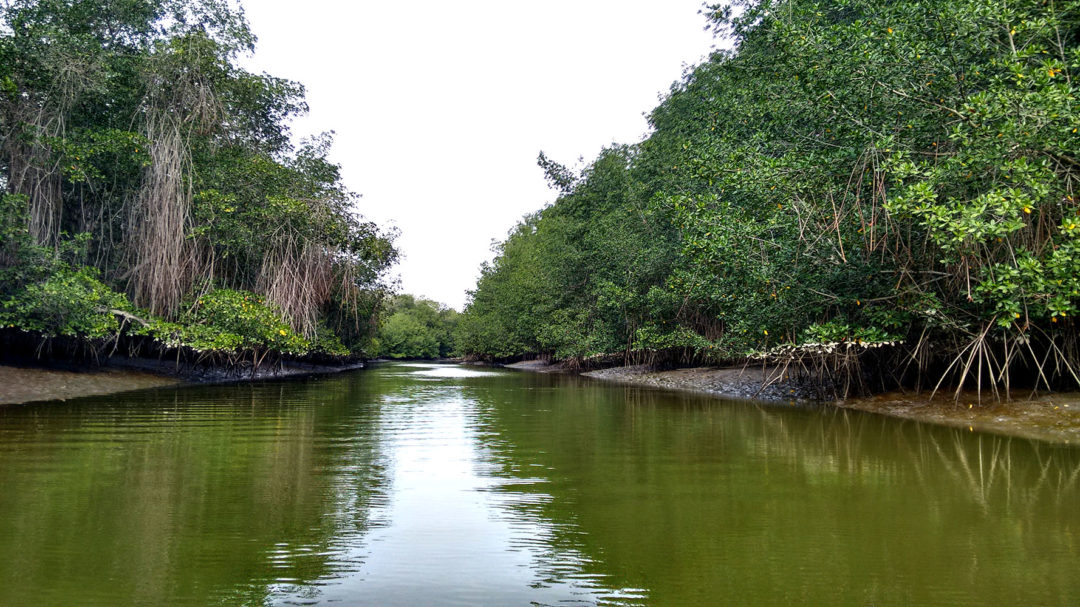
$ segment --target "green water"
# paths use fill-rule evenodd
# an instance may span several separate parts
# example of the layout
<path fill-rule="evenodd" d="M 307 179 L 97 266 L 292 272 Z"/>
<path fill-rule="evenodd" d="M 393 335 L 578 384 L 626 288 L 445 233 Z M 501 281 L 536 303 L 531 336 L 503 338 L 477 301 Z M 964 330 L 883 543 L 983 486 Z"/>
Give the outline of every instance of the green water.
<path fill-rule="evenodd" d="M 576 378 L 428 365 L 389 365 L 341 376 L 261 384 L 157 389 L 125 395 L 0 408 L 0 605 L 352 604 L 369 605 L 638 605 L 797 604 L 1076 605 L 1080 600 L 1080 450 L 829 409 L 747 404 L 609 385 Z"/>

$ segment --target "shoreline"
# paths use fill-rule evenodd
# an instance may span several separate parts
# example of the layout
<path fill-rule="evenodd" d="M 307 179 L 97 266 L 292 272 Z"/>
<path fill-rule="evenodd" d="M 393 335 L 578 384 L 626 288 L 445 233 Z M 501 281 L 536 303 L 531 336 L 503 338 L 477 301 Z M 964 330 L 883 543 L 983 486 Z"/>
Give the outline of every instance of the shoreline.
<path fill-rule="evenodd" d="M 658 370 L 641 365 L 580 372 L 542 361 L 525 361 L 501 366 L 508 369 L 538 373 L 571 374 L 610 383 L 704 395 L 712 398 L 766 402 L 776 405 L 809 403 L 876 414 L 905 420 L 1070 445 L 1080 443 L 1080 392 L 1038 395 L 1018 394 L 1011 400 L 984 399 L 980 404 L 975 393 L 964 393 L 958 402 L 949 394 L 930 398 L 928 394 L 891 392 L 868 397 L 834 401 L 815 399 L 805 385 L 783 379 L 761 389 L 769 370 L 758 367 L 698 367 Z M 330 374 L 365 368 L 365 362 L 334 366 L 295 362 L 253 373 L 233 370 L 181 368 L 171 361 L 124 358 L 97 366 L 47 363 L 39 361 L 0 361 L 0 407 L 112 394 L 159 387 L 219 383 L 249 382 Z"/>
<path fill-rule="evenodd" d="M 182 380 L 151 373 L 111 368 L 73 370 L 69 369 L 0 364 L 0 407 L 20 405 L 52 401 L 65 401 L 78 398 L 106 395 L 159 387 L 184 385 Z"/>
<path fill-rule="evenodd" d="M 0 407 L 114 394 L 159 387 L 249 382 L 333 374 L 366 368 L 366 363 L 360 362 L 335 366 L 295 362 L 283 363 L 280 367 L 260 369 L 254 372 L 216 368 L 185 368 L 171 361 L 127 357 L 116 360 L 108 359 L 102 364 L 96 366 L 49 361 L 0 360 Z"/>
<path fill-rule="evenodd" d="M 812 397 L 806 387 L 794 382 L 779 381 L 761 390 L 762 382 L 769 370 L 759 367 L 698 367 L 658 370 L 642 366 L 620 367 L 577 373 L 562 366 L 541 361 L 525 361 L 504 366 L 505 368 L 531 372 L 575 374 L 605 382 L 706 395 L 714 398 L 762 401 L 778 405 L 811 402 L 833 407 L 883 415 L 900 419 L 1015 437 L 1071 445 L 1080 444 L 1080 392 L 1046 394 L 1033 396 L 1026 392 L 1017 392 L 1010 401 L 983 397 L 981 404 L 975 393 L 963 393 L 957 402 L 950 393 L 937 395 L 931 399 L 928 393 L 891 392 L 868 397 L 834 401 L 823 401 Z"/>

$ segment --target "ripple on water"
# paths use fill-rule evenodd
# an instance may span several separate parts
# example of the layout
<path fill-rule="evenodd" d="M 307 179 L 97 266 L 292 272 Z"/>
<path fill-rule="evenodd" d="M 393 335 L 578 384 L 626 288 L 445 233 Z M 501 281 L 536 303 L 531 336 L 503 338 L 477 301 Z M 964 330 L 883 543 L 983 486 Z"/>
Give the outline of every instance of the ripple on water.
<path fill-rule="evenodd" d="M 174 389 L 0 411 L 0 604 L 131 604 L 604 605 L 754 603 L 944 604 L 1065 603 L 1080 595 L 1076 530 L 1080 528 L 1080 451 L 839 411 L 787 410 L 550 377 L 426 364 L 376 366 L 373 370 L 326 379 Z"/>

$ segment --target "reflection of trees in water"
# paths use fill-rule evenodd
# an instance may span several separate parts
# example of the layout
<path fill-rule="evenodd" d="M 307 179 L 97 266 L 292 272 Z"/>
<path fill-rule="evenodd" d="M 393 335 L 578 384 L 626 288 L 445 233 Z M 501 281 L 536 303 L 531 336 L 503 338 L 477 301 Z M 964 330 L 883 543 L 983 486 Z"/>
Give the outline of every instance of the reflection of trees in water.
<path fill-rule="evenodd" d="M 379 407 L 357 407 L 363 389 L 352 377 L 334 379 L 168 389 L 3 410 L 0 417 L 5 442 L 18 448 L 0 452 L 0 538 L 0 562 L 20 564 L 0 574 L 0 604 L 17 604 L 44 591 L 112 604 L 121 596 L 140 604 L 166 604 L 175 600 L 262 604 L 268 597 L 335 576 L 357 565 L 348 549 L 373 523 L 367 515 L 384 493 L 386 481 L 378 442 L 355 428 L 378 421 Z M 26 477 L 28 466 L 47 461 Z"/>
<path fill-rule="evenodd" d="M 1080 525 L 1080 450 L 831 408 L 767 406 L 554 377 L 515 378 L 522 386 L 467 393 L 478 405 L 480 425 L 498 468 L 494 473 L 507 479 L 508 507 L 524 512 L 548 532 L 536 538 L 549 544 L 548 557 L 557 563 L 561 554 L 581 554 L 581 567 L 611 587 L 647 587 L 651 603 L 708 604 L 706 597 L 768 602 L 822 600 L 842 595 L 863 602 L 935 602 L 946 593 L 964 599 L 1001 600 L 1077 595 L 1080 579 L 1061 567 L 1080 556 L 1073 539 Z"/>
<path fill-rule="evenodd" d="M 500 456 L 498 429 L 487 424 L 484 406 L 477 402 L 477 394 L 488 400 L 515 396 L 521 376 L 509 376 L 499 381 L 491 376 L 414 375 L 409 366 L 395 365 L 382 370 L 381 377 L 400 375 L 409 380 L 383 392 L 383 401 L 386 406 L 381 421 L 383 429 L 379 432 L 411 454 L 406 467 L 434 458 L 450 458 L 429 464 L 453 476 L 466 474 L 457 489 L 467 485 L 470 491 L 478 490 L 484 493 L 483 508 L 492 525 L 481 528 L 489 541 L 502 547 L 504 558 L 496 562 L 502 567 L 487 580 L 494 592 L 508 592 L 518 580 L 515 571 L 526 562 L 531 578 L 531 589 L 520 587 L 518 600 L 565 605 L 628 604 L 636 596 L 633 592 L 608 588 L 589 571 L 586 557 L 576 552 L 574 543 L 565 538 L 574 532 L 572 526 L 553 532 L 542 512 L 550 497 L 544 492 L 543 479 L 528 476 L 529 470 L 520 470 L 519 477 L 509 478 L 503 471 L 503 465 L 514 465 Z M 491 558 L 489 545 L 478 549 L 477 559 Z M 399 480 L 399 488 L 408 491 L 417 478 Z M 416 573 L 423 575 L 425 565 L 421 562 Z M 452 503 L 463 498 L 447 496 Z M 460 538 L 466 545 L 474 538 Z M 449 563 L 446 569 L 455 570 L 455 564 Z M 430 584 L 432 580 L 421 580 L 420 585 Z M 453 509 L 459 502 L 445 505 Z"/>
<path fill-rule="evenodd" d="M 959 485 L 966 487 L 970 496 L 984 510 L 990 508 L 992 500 L 1004 499 L 1009 508 L 1020 513 L 1029 513 L 1041 504 L 1051 502 L 1058 506 L 1065 504 L 1075 507 L 1080 476 L 1080 461 L 1075 451 L 1057 448 L 1033 441 L 1005 437 L 980 435 L 973 438 L 959 430 L 953 430 L 947 440 L 941 440 L 932 435 L 927 437 L 944 468 Z"/>
<path fill-rule="evenodd" d="M 1069 565 L 1077 559 L 1080 452 L 1072 448 L 935 427 L 843 410 L 763 406 L 536 375 L 421 382 L 405 373 L 376 372 L 316 380 L 161 390 L 0 411 L 0 604 L 26 604 L 48 592 L 81 598 L 80 602 L 162 604 L 182 599 L 198 603 L 247 604 L 321 597 L 318 586 L 358 568 L 365 557 L 364 537 L 387 513 L 390 467 L 387 439 L 422 429 L 429 401 L 460 396 L 470 434 L 481 447 L 478 477 L 494 479 L 490 495 L 513 529 L 513 547 L 531 555 L 538 587 L 573 584 L 585 602 L 673 604 L 828 602 L 840 594 L 853 602 L 934 603 L 948 587 L 959 598 L 981 597 L 986 602 L 1037 602 L 1080 594 L 1080 583 Z"/>
<path fill-rule="evenodd" d="M 827 406 L 798 424 L 785 423 L 782 413 L 774 409 L 762 409 L 762 426 L 767 432 L 763 439 L 775 455 L 798 454 L 804 466 L 820 474 L 846 474 L 869 478 L 909 473 L 915 478 L 929 500 L 940 498 L 939 485 L 944 478 L 970 501 L 970 506 L 985 512 L 993 508 L 1005 507 L 1014 514 L 1026 514 L 1051 504 L 1075 503 L 1080 494 L 1080 451 L 1074 448 L 1027 439 L 979 433 L 961 429 L 888 418 Z"/>
<path fill-rule="evenodd" d="M 579 523 L 571 505 L 572 497 L 564 494 L 555 486 L 560 480 L 553 477 L 554 470 L 522 454 L 515 442 L 516 432 L 506 426 L 507 419 L 500 414 L 500 407 L 520 407 L 528 412 L 531 402 L 519 402 L 498 390 L 492 391 L 489 385 L 463 389 L 463 398 L 473 406 L 473 428 L 478 445 L 477 476 L 497 480 L 487 491 L 492 504 L 503 513 L 503 518 L 514 532 L 509 549 L 529 555 L 534 589 L 570 586 L 580 598 L 580 604 L 563 600 L 559 604 L 634 605 L 648 604 L 648 591 L 643 588 L 625 585 L 605 568 L 601 556 L 588 552 L 588 533 Z M 547 409 L 533 409 L 528 413 L 543 417 L 551 411 Z"/>
<path fill-rule="evenodd" d="M 502 509 L 511 526 L 518 532 L 513 540 L 513 548 L 530 554 L 535 588 L 569 584 L 580 590 L 582 603 L 606 605 L 649 605 L 649 590 L 605 562 L 605 549 L 596 545 L 589 522 L 579 520 L 579 493 L 572 477 L 561 463 L 574 462 L 586 468 L 593 452 L 589 439 L 578 434 L 582 426 L 567 426 L 565 434 L 559 431 L 566 418 L 559 402 L 565 398 L 576 413 L 584 412 L 586 416 L 610 413 L 622 418 L 624 412 L 606 399 L 595 399 L 596 393 L 575 389 L 589 384 L 579 378 L 520 374 L 493 388 L 491 383 L 465 388 L 462 395 L 475 406 L 474 420 L 482 458 L 480 475 L 499 480 L 490 490 L 495 504 Z M 549 441 L 560 437 L 566 440 L 555 446 Z M 633 425 L 633 414 L 625 417 Z"/>

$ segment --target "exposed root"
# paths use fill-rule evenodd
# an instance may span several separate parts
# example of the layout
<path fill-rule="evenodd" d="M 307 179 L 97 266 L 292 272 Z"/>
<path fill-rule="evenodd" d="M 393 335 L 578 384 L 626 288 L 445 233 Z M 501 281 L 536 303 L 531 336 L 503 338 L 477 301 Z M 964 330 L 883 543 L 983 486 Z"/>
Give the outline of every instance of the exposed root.
<path fill-rule="evenodd" d="M 266 295 L 267 299 L 281 309 L 286 319 L 294 329 L 310 339 L 315 336 L 321 306 L 329 299 L 333 283 L 332 259 L 327 251 L 320 244 L 291 233 L 283 233 L 274 243 L 269 254 L 263 260 L 258 279 L 258 290 Z"/>
<path fill-rule="evenodd" d="M 131 209 L 129 217 L 129 230 L 135 235 L 130 252 L 129 287 L 137 304 L 147 308 L 154 314 L 171 317 L 177 312 L 182 298 L 191 285 L 197 264 L 193 245 L 187 238 L 191 200 L 190 180 L 184 172 L 191 170 L 185 143 L 177 128 L 166 120 L 152 121 L 148 128 L 152 143 L 150 149 L 151 163 L 138 199 Z"/>

